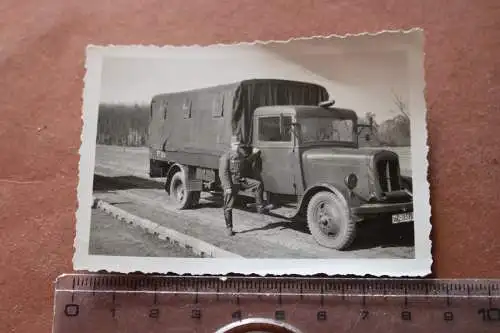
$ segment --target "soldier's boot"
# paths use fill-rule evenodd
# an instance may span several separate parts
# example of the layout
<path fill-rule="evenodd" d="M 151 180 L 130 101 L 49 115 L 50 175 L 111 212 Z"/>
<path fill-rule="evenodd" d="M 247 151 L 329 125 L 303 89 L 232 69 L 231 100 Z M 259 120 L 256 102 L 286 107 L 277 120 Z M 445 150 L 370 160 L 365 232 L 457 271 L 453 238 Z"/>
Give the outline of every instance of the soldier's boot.
<path fill-rule="evenodd" d="M 224 211 L 224 215 L 226 226 L 226 235 L 231 236 L 235 235 L 234 234 L 233 229 L 233 220 L 232 211 L 230 210 L 226 210 Z"/>
<path fill-rule="evenodd" d="M 259 214 L 263 214 L 269 212 L 273 207 L 273 205 L 269 204 L 267 205 L 257 205 L 257 213 Z"/>
<path fill-rule="evenodd" d="M 256 192 L 255 201 L 256 205 L 256 209 L 259 214 L 262 214 L 269 211 L 271 207 L 271 205 L 265 205 L 261 188 L 259 188 Z"/>

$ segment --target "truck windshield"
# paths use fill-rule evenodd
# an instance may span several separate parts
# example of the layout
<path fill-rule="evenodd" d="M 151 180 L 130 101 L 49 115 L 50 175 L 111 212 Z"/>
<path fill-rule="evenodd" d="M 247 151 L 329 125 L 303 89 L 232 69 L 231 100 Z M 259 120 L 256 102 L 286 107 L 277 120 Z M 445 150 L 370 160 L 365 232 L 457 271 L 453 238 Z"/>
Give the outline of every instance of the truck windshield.
<path fill-rule="evenodd" d="M 304 118 L 299 121 L 300 125 L 300 131 L 301 143 L 326 142 L 344 142 L 355 143 L 354 126 L 353 120 L 349 119 L 344 119 L 321 117 L 307 117 L 309 118 Z"/>

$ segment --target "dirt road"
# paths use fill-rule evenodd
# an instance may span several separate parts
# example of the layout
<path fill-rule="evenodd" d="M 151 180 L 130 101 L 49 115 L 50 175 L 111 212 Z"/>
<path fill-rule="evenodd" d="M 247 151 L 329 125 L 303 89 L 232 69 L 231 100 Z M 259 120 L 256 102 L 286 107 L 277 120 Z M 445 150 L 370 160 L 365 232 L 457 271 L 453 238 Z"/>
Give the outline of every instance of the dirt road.
<path fill-rule="evenodd" d="M 287 211 L 282 209 L 275 211 L 270 215 L 259 215 L 243 209 L 234 210 L 234 219 L 236 235 L 228 238 L 224 234 L 224 224 L 220 198 L 211 196 L 207 194 L 203 195 L 198 208 L 186 211 L 177 211 L 169 201 L 168 196 L 163 188 L 162 180 L 149 180 L 147 173 L 148 153 L 144 148 L 128 148 L 97 146 L 96 165 L 94 181 L 94 196 L 137 216 L 149 219 L 159 224 L 199 239 L 231 252 L 250 258 L 410 258 L 414 258 L 413 233 L 411 225 L 383 227 L 368 225 L 360 230 L 359 236 L 351 251 L 336 251 L 318 246 L 307 231 L 303 222 L 286 219 Z M 99 224 L 99 217 L 93 218 L 93 224 Z M 101 237 L 100 242 L 107 241 Z"/>

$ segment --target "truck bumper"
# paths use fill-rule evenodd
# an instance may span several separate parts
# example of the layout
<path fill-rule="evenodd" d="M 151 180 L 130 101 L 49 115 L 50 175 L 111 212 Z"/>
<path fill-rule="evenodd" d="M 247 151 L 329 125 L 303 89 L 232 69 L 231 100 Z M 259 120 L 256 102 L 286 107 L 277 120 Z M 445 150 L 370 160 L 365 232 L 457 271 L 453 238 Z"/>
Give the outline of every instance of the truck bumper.
<path fill-rule="evenodd" d="M 403 203 L 376 203 L 364 204 L 360 206 L 351 208 L 351 213 L 360 217 L 369 215 L 384 214 L 397 214 L 402 213 L 413 212 L 413 202 L 405 202 Z"/>

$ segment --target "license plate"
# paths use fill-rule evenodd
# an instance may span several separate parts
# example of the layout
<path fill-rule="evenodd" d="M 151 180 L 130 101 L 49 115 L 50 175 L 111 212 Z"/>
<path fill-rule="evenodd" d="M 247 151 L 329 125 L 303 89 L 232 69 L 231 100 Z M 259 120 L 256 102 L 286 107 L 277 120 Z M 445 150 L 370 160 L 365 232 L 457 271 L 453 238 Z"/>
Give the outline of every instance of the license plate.
<path fill-rule="evenodd" d="M 397 214 L 392 216 L 392 223 L 395 224 L 401 223 L 412 222 L 413 220 L 413 212 L 409 212 L 407 213 Z"/>

